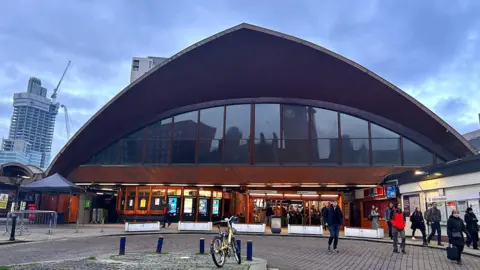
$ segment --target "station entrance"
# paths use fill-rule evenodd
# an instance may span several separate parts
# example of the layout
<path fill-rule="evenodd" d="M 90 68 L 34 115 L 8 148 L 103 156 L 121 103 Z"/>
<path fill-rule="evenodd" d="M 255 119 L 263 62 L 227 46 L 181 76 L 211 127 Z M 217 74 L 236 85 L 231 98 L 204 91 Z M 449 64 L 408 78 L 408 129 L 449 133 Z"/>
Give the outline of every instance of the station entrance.
<path fill-rule="evenodd" d="M 248 212 L 249 210 L 250 223 L 259 224 L 264 223 L 270 226 L 270 216 L 276 216 L 281 217 L 281 224 L 283 228 L 289 225 L 323 225 L 325 221 L 325 210 L 329 208 L 330 203 L 336 200 L 342 206 L 342 194 L 329 193 L 327 192 L 323 193 L 315 191 L 274 191 L 277 193 L 262 193 L 262 191 L 253 190 L 249 190 L 249 203 Z"/>

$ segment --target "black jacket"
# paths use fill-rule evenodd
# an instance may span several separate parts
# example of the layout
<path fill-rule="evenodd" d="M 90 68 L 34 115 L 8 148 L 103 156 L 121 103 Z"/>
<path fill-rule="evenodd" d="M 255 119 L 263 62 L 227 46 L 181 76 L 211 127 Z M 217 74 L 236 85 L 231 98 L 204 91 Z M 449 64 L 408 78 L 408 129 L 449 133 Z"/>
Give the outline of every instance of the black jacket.
<path fill-rule="evenodd" d="M 466 223 L 466 227 L 469 232 L 477 232 L 479 231 L 478 220 L 475 214 L 473 213 L 466 213 L 464 217 L 465 223 Z"/>
<path fill-rule="evenodd" d="M 449 240 L 450 243 L 454 245 L 464 245 L 465 243 L 463 233 L 467 235 L 469 235 L 464 224 L 463 220 L 462 220 L 458 217 L 451 215 L 448 220 L 447 225 L 447 232 Z M 454 235 L 458 233 L 458 236 Z"/>
<path fill-rule="evenodd" d="M 413 229 L 417 228 L 416 229 L 424 230 L 425 228 L 425 226 L 423 216 L 421 212 L 419 211 L 417 212 L 413 212 L 413 213 L 410 217 L 411 224 L 411 228 Z"/>
<path fill-rule="evenodd" d="M 336 208 L 333 207 L 333 205 L 330 205 L 330 206 L 327 213 L 327 221 L 328 225 L 342 225 L 343 223 L 343 214 L 338 204 Z"/>

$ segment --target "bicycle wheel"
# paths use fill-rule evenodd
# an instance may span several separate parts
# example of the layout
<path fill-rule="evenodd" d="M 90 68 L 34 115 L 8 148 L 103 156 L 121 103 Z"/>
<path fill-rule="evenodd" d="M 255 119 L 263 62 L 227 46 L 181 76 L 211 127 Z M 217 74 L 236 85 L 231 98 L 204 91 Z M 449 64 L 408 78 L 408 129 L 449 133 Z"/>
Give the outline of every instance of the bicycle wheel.
<path fill-rule="evenodd" d="M 222 268 L 225 263 L 226 259 L 226 252 L 223 248 L 222 250 L 223 244 L 223 239 L 225 239 L 221 236 L 215 236 L 212 243 L 210 251 L 211 253 L 212 258 L 215 264 L 218 268 Z"/>
<path fill-rule="evenodd" d="M 233 251 L 235 258 L 238 264 L 241 264 L 241 257 L 240 248 L 237 243 L 236 239 L 233 236 L 231 239 L 232 252 Z"/>

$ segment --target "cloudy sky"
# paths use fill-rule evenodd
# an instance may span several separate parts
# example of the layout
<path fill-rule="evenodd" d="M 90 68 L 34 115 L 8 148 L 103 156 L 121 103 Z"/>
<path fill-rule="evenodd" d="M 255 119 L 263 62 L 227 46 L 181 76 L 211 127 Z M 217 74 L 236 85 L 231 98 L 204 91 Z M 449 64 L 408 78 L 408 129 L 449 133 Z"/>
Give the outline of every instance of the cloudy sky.
<path fill-rule="evenodd" d="M 206 37 L 243 22 L 254 24 L 303 38 L 341 54 L 365 66 L 409 93 L 444 119 L 461 133 L 480 128 L 478 117 L 480 107 L 480 0 L 392 1 L 376 0 L 348 1 L 289 1 L 285 0 L 239 1 L 210 0 L 206 1 L 106 0 L 47 0 L 43 1 L 29 0 L 10 1 L 2 0 L 0 4 L 1 15 L 0 20 L 0 136 L 7 137 L 11 114 L 13 93 L 25 91 L 29 76 L 39 77 L 51 93 L 69 59 L 73 62 L 59 92 L 58 99 L 68 107 L 73 131 L 77 130 L 111 98 L 129 83 L 131 56 L 169 56 Z M 57 119 L 52 158 L 66 142 L 64 116 L 61 112 Z"/>

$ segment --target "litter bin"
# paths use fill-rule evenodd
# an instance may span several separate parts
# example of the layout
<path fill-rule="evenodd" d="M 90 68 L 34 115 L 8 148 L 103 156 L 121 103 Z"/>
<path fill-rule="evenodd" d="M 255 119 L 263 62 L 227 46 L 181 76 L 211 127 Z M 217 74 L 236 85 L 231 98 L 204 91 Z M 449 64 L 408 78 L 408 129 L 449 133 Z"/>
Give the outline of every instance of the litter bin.
<path fill-rule="evenodd" d="M 281 233 L 281 216 L 271 216 L 271 220 L 270 224 L 271 232 L 274 233 Z"/>

